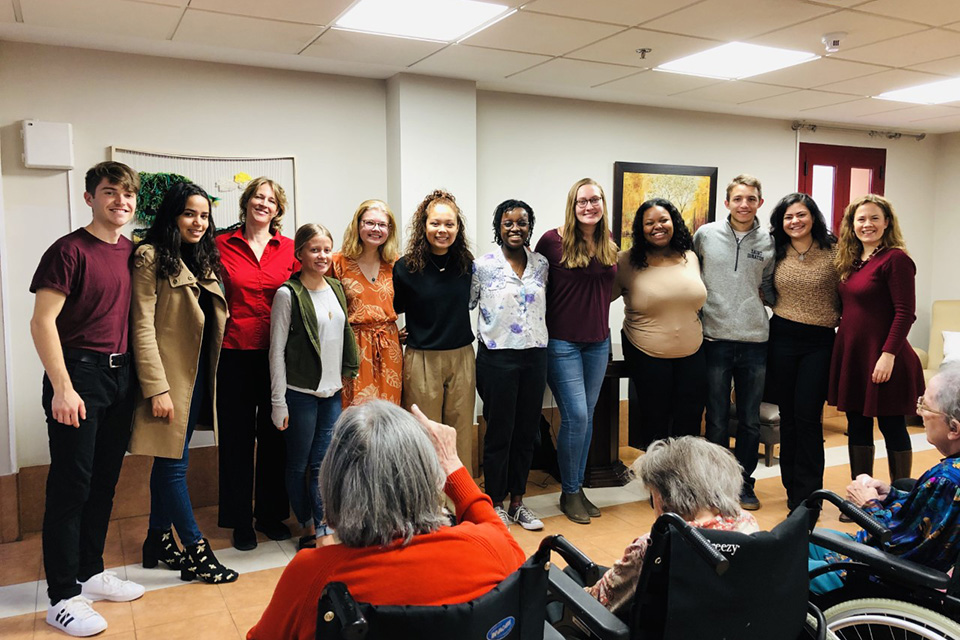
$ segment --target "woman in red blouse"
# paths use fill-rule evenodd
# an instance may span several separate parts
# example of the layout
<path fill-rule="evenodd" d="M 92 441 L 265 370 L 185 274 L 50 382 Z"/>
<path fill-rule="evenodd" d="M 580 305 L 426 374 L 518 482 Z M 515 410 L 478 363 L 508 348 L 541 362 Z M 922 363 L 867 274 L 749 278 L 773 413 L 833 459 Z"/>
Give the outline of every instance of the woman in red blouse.
<path fill-rule="evenodd" d="M 216 237 L 223 267 L 223 280 L 230 316 L 227 321 L 218 372 L 219 462 L 219 527 L 233 529 L 233 545 L 240 550 L 250 550 L 258 545 L 252 520 L 256 516 L 256 528 L 275 541 L 290 538 L 290 530 L 281 522 L 289 516 L 289 504 L 284 482 L 285 452 L 283 435 L 271 425 L 271 403 L 268 355 L 269 349 L 271 305 L 277 288 L 299 269 L 292 240 L 280 234 L 281 221 L 286 208 L 286 198 L 282 187 L 269 178 L 261 177 L 250 181 L 240 200 L 240 228 Z M 256 441 L 256 475 L 253 469 Z M 249 499 L 255 495 L 253 508 Z"/>

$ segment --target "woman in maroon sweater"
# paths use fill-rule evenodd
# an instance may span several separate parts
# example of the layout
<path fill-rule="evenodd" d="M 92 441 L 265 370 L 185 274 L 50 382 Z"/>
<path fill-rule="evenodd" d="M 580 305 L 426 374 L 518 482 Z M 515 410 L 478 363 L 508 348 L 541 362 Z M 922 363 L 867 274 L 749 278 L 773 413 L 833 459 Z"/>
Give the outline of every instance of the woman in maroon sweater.
<path fill-rule="evenodd" d="M 891 203 L 881 196 L 867 195 L 852 202 L 846 209 L 841 225 L 836 262 L 840 277 L 839 290 L 842 312 L 831 361 L 828 402 L 847 414 L 851 479 L 863 473 L 873 476 L 873 417 L 877 418 L 886 445 L 891 482 L 910 475 L 912 460 L 911 444 L 906 430 L 905 417 L 915 411 L 917 399 L 924 391 L 923 375 L 918 357 L 907 341 L 907 334 L 915 319 L 915 264 L 905 252 L 903 239 Z"/>

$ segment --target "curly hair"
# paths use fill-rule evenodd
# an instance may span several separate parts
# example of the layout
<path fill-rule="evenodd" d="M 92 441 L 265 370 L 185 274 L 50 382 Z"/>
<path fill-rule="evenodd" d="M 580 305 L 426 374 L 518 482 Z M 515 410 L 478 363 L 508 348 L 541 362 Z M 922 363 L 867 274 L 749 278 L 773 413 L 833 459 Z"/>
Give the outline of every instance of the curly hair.
<path fill-rule="evenodd" d="M 561 247 L 562 251 L 561 265 L 565 268 L 584 268 L 589 266 L 591 260 L 586 240 L 579 227 L 576 215 L 576 202 L 579 189 L 586 185 L 593 185 L 598 189 L 602 201 L 603 215 L 600 221 L 595 227 L 594 233 L 595 251 L 595 257 L 601 265 L 609 267 L 617 263 L 617 246 L 611 238 L 609 224 L 607 220 L 607 207 L 604 190 L 597 182 L 589 178 L 583 178 L 574 183 L 568 193 L 566 205 Z"/>
<path fill-rule="evenodd" d="M 212 210 L 212 200 L 203 188 L 191 182 L 175 183 L 166 193 L 158 209 L 153 223 L 138 246 L 146 244 L 153 245 L 156 255 L 158 278 L 166 278 L 179 275 L 181 268 L 181 258 L 188 264 L 198 277 L 212 274 L 219 278 L 221 271 L 220 255 L 214 240 L 216 229 L 212 214 L 208 219 L 208 228 L 197 244 L 193 245 L 182 243 L 182 238 L 177 219 L 184 213 L 189 197 L 199 196 L 205 199 Z"/>
<path fill-rule="evenodd" d="M 282 219 L 286 210 L 287 202 L 284 189 L 275 181 L 266 177 L 261 176 L 252 180 L 248 183 L 241 196 L 239 203 L 239 220 L 242 226 L 245 226 L 246 220 L 246 212 L 248 203 L 255 195 L 260 186 L 265 184 L 271 187 L 275 196 L 277 208 L 277 213 L 270 223 L 269 230 L 272 235 L 278 232 L 282 229 Z"/>
<path fill-rule="evenodd" d="M 437 204 L 446 204 L 454 210 L 457 218 L 457 235 L 449 250 L 454 260 L 459 266 L 462 275 L 469 274 L 472 270 L 473 256 L 469 248 L 465 235 L 465 220 L 461 210 L 457 204 L 453 195 L 446 191 L 438 189 L 430 193 L 421 201 L 413 215 L 410 225 L 410 233 L 404 257 L 406 266 L 410 273 L 419 273 L 425 269 L 430 251 L 430 247 L 426 235 L 426 222 L 430 209 Z"/>
<path fill-rule="evenodd" d="M 663 208 L 669 213 L 673 226 L 673 234 L 668 247 L 682 257 L 686 252 L 692 249 L 693 244 L 690 232 L 678 209 L 668 200 L 660 198 L 653 198 L 642 203 L 638 209 L 634 218 L 632 229 L 632 245 L 629 256 L 630 262 L 636 269 L 641 270 L 647 267 L 647 252 L 650 245 L 646 238 L 643 230 L 645 212 L 656 206 Z"/>
<path fill-rule="evenodd" d="M 388 235 L 386 241 L 378 247 L 380 258 L 387 263 L 393 263 L 397 258 L 399 251 L 399 240 L 394 215 L 386 203 L 380 200 L 370 199 L 361 203 L 353 216 L 344 233 L 341 251 L 342 255 L 355 260 L 360 257 L 363 251 L 363 245 L 359 234 L 361 223 L 361 219 L 367 211 L 382 211 L 388 219 Z"/>
<path fill-rule="evenodd" d="M 872 203 L 879 207 L 883 213 L 888 224 L 880 241 L 880 248 L 898 248 L 905 251 L 905 245 L 894 210 L 892 203 L 883 197 L 875 194 L 867 194 L 851 202 L 845 210 L 841 223 L 837 254 L 835 263 L 839 273 L 841 281 L 846 281 L 853 272 L 855 261 L 861 257 L 863 250 L 863 245 L 856 235 L 853 226 L 853 222 L 857 209 L 864 204 Z"/>
<path fill-rule="evenodd" d="M 771 233 L 775 242 L 776 262 L 784 259 L 791 240 L 783 228 L 783 220 L 787 209 L 794 204 L 801 204 L 808 209 L 811 215 L 813 224 L 811 232 L 811 236 L 821 249 L 827 249 L 836 243 L 837 239 L 827 228 L 824 217 L 816 203 L 809 195 L 802 193 L 793 193 L 785 196 L 775 205 L 770 217 Z"/>
<path fill-rule="evenodd" d="M 501 233 L 501 228 L 502 218 L 504 214 L 518 208 L 523 209 L 527 214 L 529 224 L 527 237 L 524 242 L 524 246 L 529 247 L 532 234 L 534 229 L 535 217 L 532 207 L 523 201 L 514 199 L 508 199 L 499 204 L 495 210 L 493 219 L 494 241 L 500 247 L 503 243 Z"/>

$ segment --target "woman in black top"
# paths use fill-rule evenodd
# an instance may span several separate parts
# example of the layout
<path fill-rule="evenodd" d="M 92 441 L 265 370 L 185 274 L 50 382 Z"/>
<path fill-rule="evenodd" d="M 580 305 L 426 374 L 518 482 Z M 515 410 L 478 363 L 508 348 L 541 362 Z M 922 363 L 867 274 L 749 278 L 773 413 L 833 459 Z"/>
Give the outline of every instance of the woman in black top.
<path fill-rule="evenodd" d="M 403 367 L 402 405 L 408 409 L 415 403 L 431 419 L 454 427 L 457 432 L 457 450 L 462 462 L 475 477 L 472 428 L 475 417 L 475 359 L 469 311 L 469 304 L 473 257 L 463 233 L 465 222 L 453 195 L 436 189 L 422 201 L 414 213 L 406 253 L 394 265 L 394 307 L 397 313 L 405 313 L 407 336 Z"/>

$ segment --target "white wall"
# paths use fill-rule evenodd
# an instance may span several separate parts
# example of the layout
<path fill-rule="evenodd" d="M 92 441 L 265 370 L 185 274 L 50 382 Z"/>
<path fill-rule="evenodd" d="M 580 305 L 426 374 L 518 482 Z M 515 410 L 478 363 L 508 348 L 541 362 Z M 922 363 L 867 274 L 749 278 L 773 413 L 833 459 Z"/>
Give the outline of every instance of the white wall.
<path fill-rule="evenodd" d="M 960 197 L 958 197 L 958 176 L 960 176 L 960 133 L 941 136 L 937 165 L 936 204 L 929 214 L 933 221 L 932 239 L 930 246 L 930 259 L 933 275 L 931 287 L 931 300 L 949 299 L 954 300 L 960 299 L 960 267 L 957 260 L 960 235 Z"/>
<path fill-rule="evenodd" d="M 9 302 L 13 348 L 10 356 L 16 376 L 13 387 L 20 467 L 48 462 L 45 427 L 40 402 L 41 367 L 30 340 L 28 325 L 34 299 L 27 287 L 44 248 L 68 231 L 66 175 L 62 172 L 24 169 L 20 158 L 19 121 L 26 118 L 73 123 L 76 164 L 73 204 L 79 220 L 89 220 L 89 211 L 82 203 L 82 173 L 91 165 L 107 159 L 110 145 L 139 149 L 218 155 L 296 155 L 299 222 L 323 222 L 338 240 L 357 204 L 366 198 L 386 198 L 385 83 L 378 81 L 61 48 L 0 42 L 0 144 L 9 259 Z"/>

